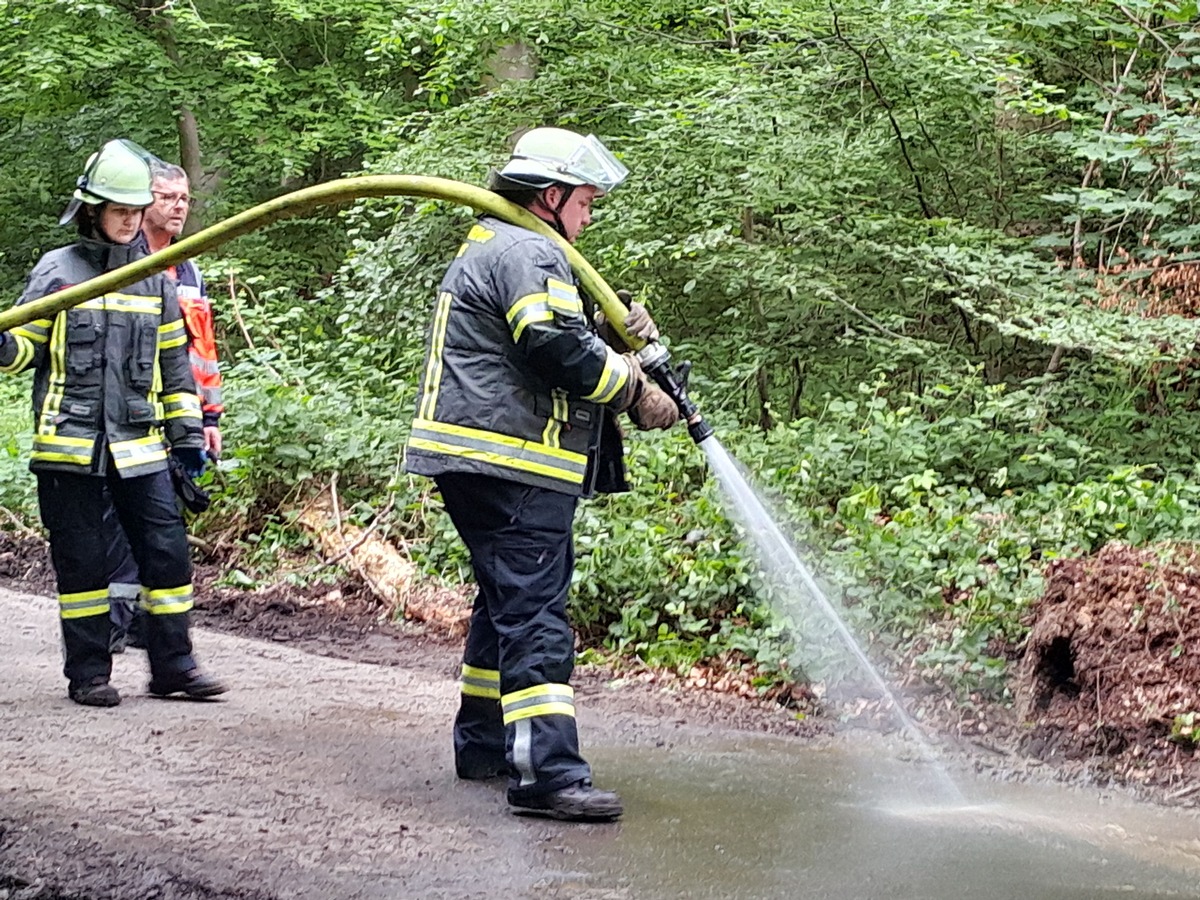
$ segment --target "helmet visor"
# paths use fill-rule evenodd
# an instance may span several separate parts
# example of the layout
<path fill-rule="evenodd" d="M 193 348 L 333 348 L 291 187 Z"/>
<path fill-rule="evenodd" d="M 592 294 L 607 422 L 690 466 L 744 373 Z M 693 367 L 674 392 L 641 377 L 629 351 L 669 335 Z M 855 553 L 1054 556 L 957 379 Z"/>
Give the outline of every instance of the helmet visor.
<path fill-rule="evenodd" d="M 596 188 L 602 193 L 607 193 L 621 184 L 628 174 L 628 169 L 593 135 L 588 135 L 586 139 L 581 139 L 570 153 L 564 157 L 550 152 L 516 152 L 501 174 L 514 175 L 539 177 L 549 183 L 557 182 L 576 185 L 587 184 Z M 572 138 L 578 137 L 567 133 Z"/>
<path fill-rule="evenodd" d="M 630 171 L 593 135 L 589 136 L 578 146 L 566 161 L 564 168 L 567 173 L 573 175 L 594 186 L 604 193 L 612 191 L 624 181 Z"/>

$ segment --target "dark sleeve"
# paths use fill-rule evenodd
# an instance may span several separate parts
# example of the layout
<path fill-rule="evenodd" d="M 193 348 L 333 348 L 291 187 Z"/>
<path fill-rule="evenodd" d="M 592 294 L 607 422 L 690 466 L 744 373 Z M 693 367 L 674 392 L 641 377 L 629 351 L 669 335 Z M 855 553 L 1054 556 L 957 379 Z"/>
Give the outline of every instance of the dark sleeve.
<path fill-rule="evenodd" d="M 53 323 L 50 318 L 41 318 L 12 329 L 8 332 L 11 339 L 0 346 L 0 371 L 14 373 L 39 366 L 46 354 Z M 61 266 L 44 256 L 31 273 L 17 305 L 24 304 L 44 297 L 68 286 L 61 274 Z"/>
<path fill-rule="evenodd" d="M 605 345 L 593 330 L 584 313 L 583 305 L 564 254 L 547 239 L 534 235 L 507 248 L 491 275 L 516 347 L 534 372 L 548 384 L 566 391 L 569 395 L 598 403 L 620 405 L 630 385 L 630 365 L 619 353 Z"/>

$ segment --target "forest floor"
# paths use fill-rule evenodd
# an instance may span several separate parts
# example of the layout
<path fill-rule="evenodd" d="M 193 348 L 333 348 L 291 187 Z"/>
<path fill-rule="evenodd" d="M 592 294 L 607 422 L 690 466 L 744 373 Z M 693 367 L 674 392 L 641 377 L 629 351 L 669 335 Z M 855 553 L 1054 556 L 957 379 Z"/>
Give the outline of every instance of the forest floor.
<path fill-rule="evenodd" d="M 1143 552 L 1113 544 L 1093 558 L 1055 562 L 1048 571 L 1047 593 L 1031 612 L 1031 632 L 1022 647 L 1010 649 L 1016 707 L 959 698 L 937 689 L 907 690 L 901 695 L 948 761 L 1001 780 L 1045 780 L 1120 790 L 1138 799 L 1176 807 L 1200 807 L 1200 771 L 1191 740 L 1191 713 L 1200 709 L 1200 580 L 1192 549 L 1173 547 Z M 452 686 L 458 665 L 462 639 L 455 629 L 394 620 L 357 578 L 305 589 L 280 586 L 253 591 L 217 586 L 218 566 L 198 566 L 195 624 L 281 648 L 403 672 L 425 672 Z M 729 676 L 679 676 L 632 667 L 617 671 L 598 666 L 580 666 L 573 681 L 582 700 L 631 734 L 648 721 L 776 735 L 818 743 L 854 724 L 894 728 L 878 703 L 809 703 L 805 715 L 797 714 L 796 695 L 777 692 L 763 699 Z M 45 596 L 54 594 L 45 546 L 33 537 L 16 539 L 10 535 L 0 541 L 0 587 Z M 0 899 L 49 900 L 71 896 L 53 885 L 17 881 L 3 863 L 23 823 L 0 810 Z M 209 893 L 157 886 L 153 897 L 254 897 L 254 893 Z M 443 744 L 446 723 L 437 718 L 420 726 Z M 443 597 L 446 605 L 466 607 L 462 594 Z M 636 708 L 637 721 L 621 717 Z"/>

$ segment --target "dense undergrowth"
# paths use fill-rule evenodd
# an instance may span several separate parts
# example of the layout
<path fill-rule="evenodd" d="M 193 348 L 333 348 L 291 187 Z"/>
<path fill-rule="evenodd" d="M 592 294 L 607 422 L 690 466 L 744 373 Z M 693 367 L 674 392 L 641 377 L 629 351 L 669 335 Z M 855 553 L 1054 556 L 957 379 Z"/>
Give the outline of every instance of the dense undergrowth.
<path fill-rule="evenodd" d="M 352 171 L 426 173 L 481 183 L 516 129 L 551 122 L 597 133 L 626 159 L 631 181 L 603 202 L 579 247 L 615 286 L 628 287 L 651 306 L 677 358 L 694 360 L 693 391 L 724 442 L 769 499 L 780 523 L 874 654 L 958 690 L 1005 698 L 1006 663 L 1050 559 L 1092 553 L 1111 539 L 1137 544 L 1193 538 L 1200 523 L 1198 388 L 1189 359 L 1194 346 L 1194 173 L 1198 166 L 1195 4 L 1163 0 L 972 3 L 926 0 L 903 4 L 767 4 L 685 9 L 671 2 L 445 2 L 415 4 L 402 24 L 372 3 L 336 22 L 368 49 L 345 78 L 387 77 L 404 91 L 355 96 L 354 114 L 379 124 L 346 158 Z M 309 551 L 295 514 L 334 478 L 346 512 L 402 543 L 431 577 L 463 581 L 470 565 L 428 482 L 403 475 L 400 464 L 430 298 L 470 216 L 429 202 L 372 200 L 337 217 L 274 228 L 201 261 L 219 312 L 227 388 L 227 457 L 211 479 L 218 503 L 194 528 L 230 549 L 228 580 L 249 587 L 277 578 L 280 555 Z M 684 670 L 705 659 L 750 663 L 756 680 L 844 677 L 852 667 L 797 597 L 799 585 L 766 579 L 698 450 L 682 430 L 628 438 L 634 492 L 581 505 L 572 610 L 584 647 Z M 23 471 L 28 422 L 25 384 L 1 385 L 0 506 L 32 521 L 32 478 Z M 498 78 L 494 53 L 524 52 L 532 78 Z M 240 171 L 220 203 L 262 198 L 250 171 Z M 316 129 L 306 180 L 328 177 Z M 217 132 L 231 147 L 254 143 L 227 122 Z M 176 36 L 213 35 L 197 18 Z M 0 203 L 18 192 L 0 177 Z"/>

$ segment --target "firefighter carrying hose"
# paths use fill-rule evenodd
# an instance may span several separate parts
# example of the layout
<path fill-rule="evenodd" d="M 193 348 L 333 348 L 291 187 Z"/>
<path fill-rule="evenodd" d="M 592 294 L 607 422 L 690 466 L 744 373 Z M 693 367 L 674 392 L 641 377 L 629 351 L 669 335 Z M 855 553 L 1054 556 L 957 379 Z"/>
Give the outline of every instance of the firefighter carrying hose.
<path fill-rule="evenodd" d="M 406 451 L 406 470 L 435 478 L 446 509 L 470 553 L 478 588 L 465 648 L 454 744 L 457 775 L 466 780 L 508 776 L 508 802 L 515 813 L 576 821 L 612 821 L 624 811 L 617 794 L 593 787 L 590 767 L 580 754 L 571 681 L 575 644 L 565 608 L 574 565 L 572 520 L 578 498 L 627 489 L 616 413 L 626 411 L 641 429 L 667 429 L 680 419 L 677 404 L 642 373 L 635 356 L 608 347 L 596 332 L 590 300 L 579 292 L 564 252 L 546 237 L 485 214 L 473 226 L 442 281 L 434 304 L 415 418 Z M 571 243 L 590 222 L 592 201 L 619 186 L 628 172 L 598 139 L 557 128 L 536 128 L 521 137 L 504 169 L 493 173 L 488 187 L 545 221 Z M 624 325 L 631 332 L 648 338 L 655 326 L 643 307 L 635 305 Z"/>
<path fill-rule="evenodd" d="M 34 432 L 30 468 L 37 477 L 40 515 L 49 533 L 51 554 L 56 575 L 69 698 L 82 705 L 112 707 L 121 699 L 111 680 L 108 520 L 120 521 L 139 569 L 143 605 L 149 613 L 146 641 L 151 675 L 150 694 L 206 697 L 225 692 L 223 684 L 200 672 L 192 655 L 188 614 L 192 606 L 191 567 L 185 529 L 168 471 L 168 452 L 197 475 L 204 465 L 200 405 L 188 362 L 187 335 L 172 280 L 160 273 L 62 312 L 0 333 L 0 372 L 33 371 Z M 115 139 L 90 157 L 61 223 L 74 222 L 80 235 L 74 244 L 45 254 L 33 269 L 19 303 L 30 302 L 129 263 L 144 254 L 133 244 L 152 199 L 148 153 L 130 142 Z"/>

